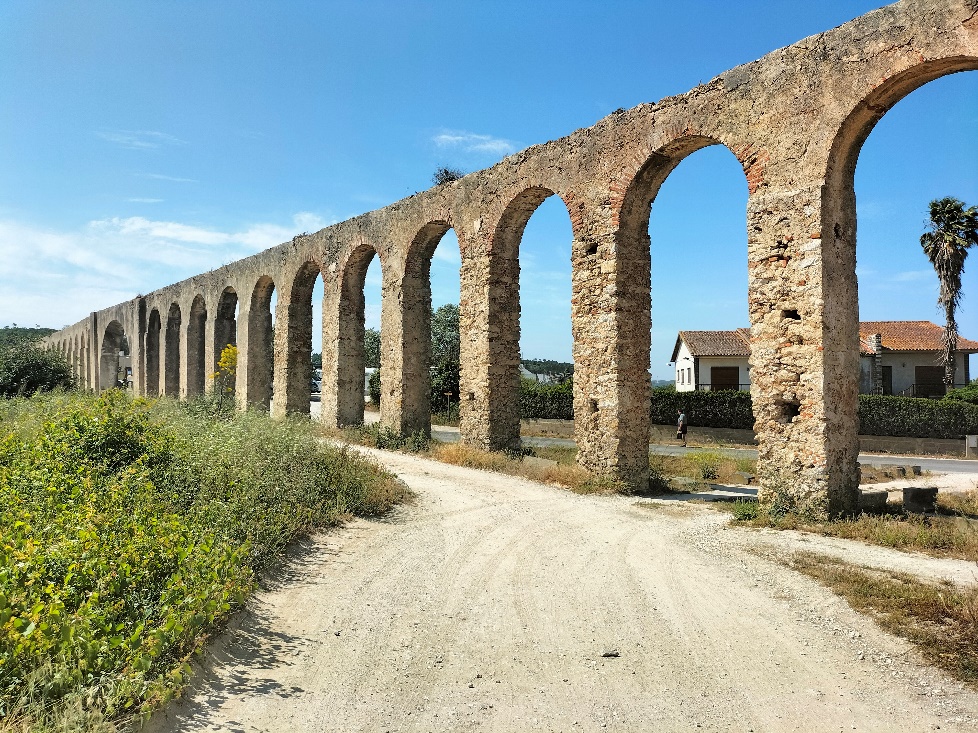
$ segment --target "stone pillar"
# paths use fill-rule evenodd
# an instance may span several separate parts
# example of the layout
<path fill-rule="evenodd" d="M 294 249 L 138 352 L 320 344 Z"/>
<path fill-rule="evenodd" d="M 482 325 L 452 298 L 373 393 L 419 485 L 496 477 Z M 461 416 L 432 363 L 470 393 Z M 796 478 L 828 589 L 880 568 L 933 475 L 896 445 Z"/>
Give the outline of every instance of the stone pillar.
<path fill-rule="evenodd" d="M 238 351 L 238 365 L 236 381 L 236 393 L 240 409 L 252 407 L 268 411 L 272 394 L 272 379 L 273 321 L 270 309 L 270 302 L 274 287 L 273 281 L 265 275 L 256 284 L 252 293 L 242 296 L 239 306 Z"/>
<path fill-rule="evenodd" d="M 519 268 L 518 251 L 490 254 L 482 241 L 470 244 L 463 242 L 463 232 L 456 230 L 461 246 L 460 343 L 460 432 L 462 442 L 488 450 L 514 449 L 520 447 L 519 384 Z"/>
<path fill-rule="evenodd" d="M 858 356 L 858 305 L 855 270 L 855 201 L 851 190 L 844 200 L 826 201 L 820 182 L 787 190 L 763 189 L 750 195 L 748 206 L 749 303 L 751 326 L 751 390 L 759 449 L 760 500 L 767 504 L 820 517 L 850 513 L 858 508 L 857 430 Z"/>
<path fill-rule="evenodd" d="M 211 377 L 216 371 L 216 365 L 219 358 L 220 354 L 216 347 L 215 338 L 215 332 L 217 312 L 217 307 L 212 311 L 208 311 L 208 316 L 205 320 L 204 325 L 204 343 L 203 347 L 204 373 L 204 394 L 209 393 L 213 391 L 214 381 Z"/>
<path fill-rule="evenodd" d="M 871 394 L 883 394 L 882 373 L 882 339 L 881 334 L 873 334 L 870 338 L 871 347 L 873 351 L 871 373 Z"/>
<path fill-rule="evenodd" d="M 312 318 L 311 305 L 305 288 L 293 286 L 291 295 L 284 288 L 280 291 L 276 312 L 274 347 L 274 401 L 272 407 L 272 416 L 278 418 L 293 413 L 309 414 L 311 369 L 310 359 Z"/>
<path fill-rule="evenodd" d="M 614 223 L 597 216 L 591 221 L 574 222 L 576 235 L 572 250 L 573 281 L 572 310 L 572 327 L 574 338 L 574 389 L 575 435 L 578 446 L 578 463 L 590 472 L 619 479 L 633 490 L 644 490 L 648 487 L 650 412 L 650 255 L 647 235 L 628 236 L 615 231 Z"/>
<path fill-rule="evenodd" d="M 430 258 L 421 257 L 409 264 L 403 276 L 399 277 L 392 264 L 384 269 L 381 320 L 381 423 L 404 435 L 420 431 L 430 436 L 430 349 L 431 313 Z"/>

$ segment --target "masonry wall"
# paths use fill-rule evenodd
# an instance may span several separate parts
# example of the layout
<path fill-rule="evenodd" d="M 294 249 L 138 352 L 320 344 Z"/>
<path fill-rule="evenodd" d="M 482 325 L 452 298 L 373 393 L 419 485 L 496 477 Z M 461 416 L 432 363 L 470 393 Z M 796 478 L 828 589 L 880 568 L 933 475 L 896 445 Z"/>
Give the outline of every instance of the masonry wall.
<path fill-rule="evenodd" d="M 429 266 L 434 247 L 447 229 L 454 229 L 460 242 L 462 357 L 461 433 L 465 442 L 494 450 L 519 444 L 518 386 L 519 338 L 519 241 L 530 214 L 552 194 L 564 201 L 572 224 L 572 329 L 574 338 L 576 438 L 581 466 L 642 488 L 648 473 L 650 307 L 648 213 L 661 183 L 686 156 L 707 145 L 726 145 L 742 164 L 749 195 L 747 210 L 752 382 L 760 457 L 761 498 L 819 514 L 848 512 L 857 506 L 856 403 L 859 377 L 853 173 L 861 144 L 885 111 L 916 87 L 947 73 L 978 68 L 978 0 L 904 0 L 723 74 L 687 93 L 620 111 L 558 140 L 527 148 L 493 167 L 102 311 L 48 339 L 84 368 L 89 385 L 98 387 L 98 355 L 109 323 L 117 320 L 134 345 L 134 376 L 139 392 L 187 397 L 201 390 L 200 374 L 210 374 L 230 332 L 239 347 L 238 401 L 279 414 L 308 411 L 309 364 L 312 283 L 321 275 L 324 281 L 322 417 L 332 425 L 362 420 L 363 273 L 371 258 L 379 256 L 383 271 L 381 421 L 400 431 L 427 429 Z M 235 298 L 234 326 L 215 317 L 230 292 Z M 273 290 L 278 297 L 273 330 L 268 305 Z"/>

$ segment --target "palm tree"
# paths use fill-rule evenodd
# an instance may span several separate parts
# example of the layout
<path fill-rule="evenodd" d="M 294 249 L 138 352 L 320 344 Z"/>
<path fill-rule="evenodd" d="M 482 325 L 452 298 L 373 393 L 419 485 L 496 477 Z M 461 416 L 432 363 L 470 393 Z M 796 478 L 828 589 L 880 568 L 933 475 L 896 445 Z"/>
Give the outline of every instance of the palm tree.
<path fill-rule="evenodd" d="M 961 279 L 968 247 L 978 244 L 978 207 L 973 206 L 966 209 L 964 203 L 953 197 L 940 198 L 929 203 L 930 231 L 925 232 L 920 239 L 921 246 L 934 267 L 940 283 L 938 305 L 945 311 L 946 321 L 942 342 L 944 350 L 941 361 L 945 368 L 944 382 L 948 389 L 953 387 L 955 372 L 955 351 L 958 337 L 955 313 L 961 297 Z"/>

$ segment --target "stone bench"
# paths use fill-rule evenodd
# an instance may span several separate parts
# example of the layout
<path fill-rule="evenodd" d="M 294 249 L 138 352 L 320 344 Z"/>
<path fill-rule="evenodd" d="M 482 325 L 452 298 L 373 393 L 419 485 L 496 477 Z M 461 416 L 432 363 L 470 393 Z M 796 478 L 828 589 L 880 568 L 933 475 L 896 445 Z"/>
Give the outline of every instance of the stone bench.
<path fill-rule="evenodd" d="M 938 492 L 938 488 L 932 487 L 908 487 L 903 489 L 903 507 L 905 511 L 913 513 L 934 513 L 936 510 L 936 501 Z"/>

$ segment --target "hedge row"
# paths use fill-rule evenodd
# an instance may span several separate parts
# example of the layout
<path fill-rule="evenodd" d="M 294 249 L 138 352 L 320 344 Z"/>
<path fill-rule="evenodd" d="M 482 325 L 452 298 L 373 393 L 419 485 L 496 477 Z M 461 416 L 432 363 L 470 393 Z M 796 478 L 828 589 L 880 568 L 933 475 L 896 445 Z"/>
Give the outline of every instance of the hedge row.
<path fill-rule="evenodd" d="M 728 390 L 712 392 L 691 391 L 687 392 L 678 392 L 669 387 L 652 389 L 651 418 L 653 424 L 666 425 L 676 425 L 678 409 L 684 409 L 690 427 L 703 427 L 753 429 L 754 423 L 750 393 Z"/>
<path fill-rule="evenodd" d="M 571 380 L 556 384 L 542 384 L 525 379 L 521 379 L 519 397 L 521 417 L 525 419 L 565 419 L 572 420 L 574 416 L 573 403 L 573 384 Z"/>
<path fill-rule="evenodd" d="M 967 434 L 978 434 L 978 406 L 956 400 L 933 400 L 909 397 L 860 395 L 858 413 L 861 434 L 868 435 L 948 439 L 958 439 Z M 729 391 L 707 392 L 679 392 L 666 388 L 652 390 L 651 416 L 653 424 L 670 425 L 675 423 L 678 408 L 685 409 L 690 426 L 752 429 L 754 422 L 750 393 Z"/>
<path fill-rule="evenodd" d="M 900 436 L 945 439 L 958 439 L 967 434 L 978 434 L 978 406 L 955 400 L 935 400 L 907 397 L 860 395 L 859 411 L 860 433 L 866 435 Z"/>

